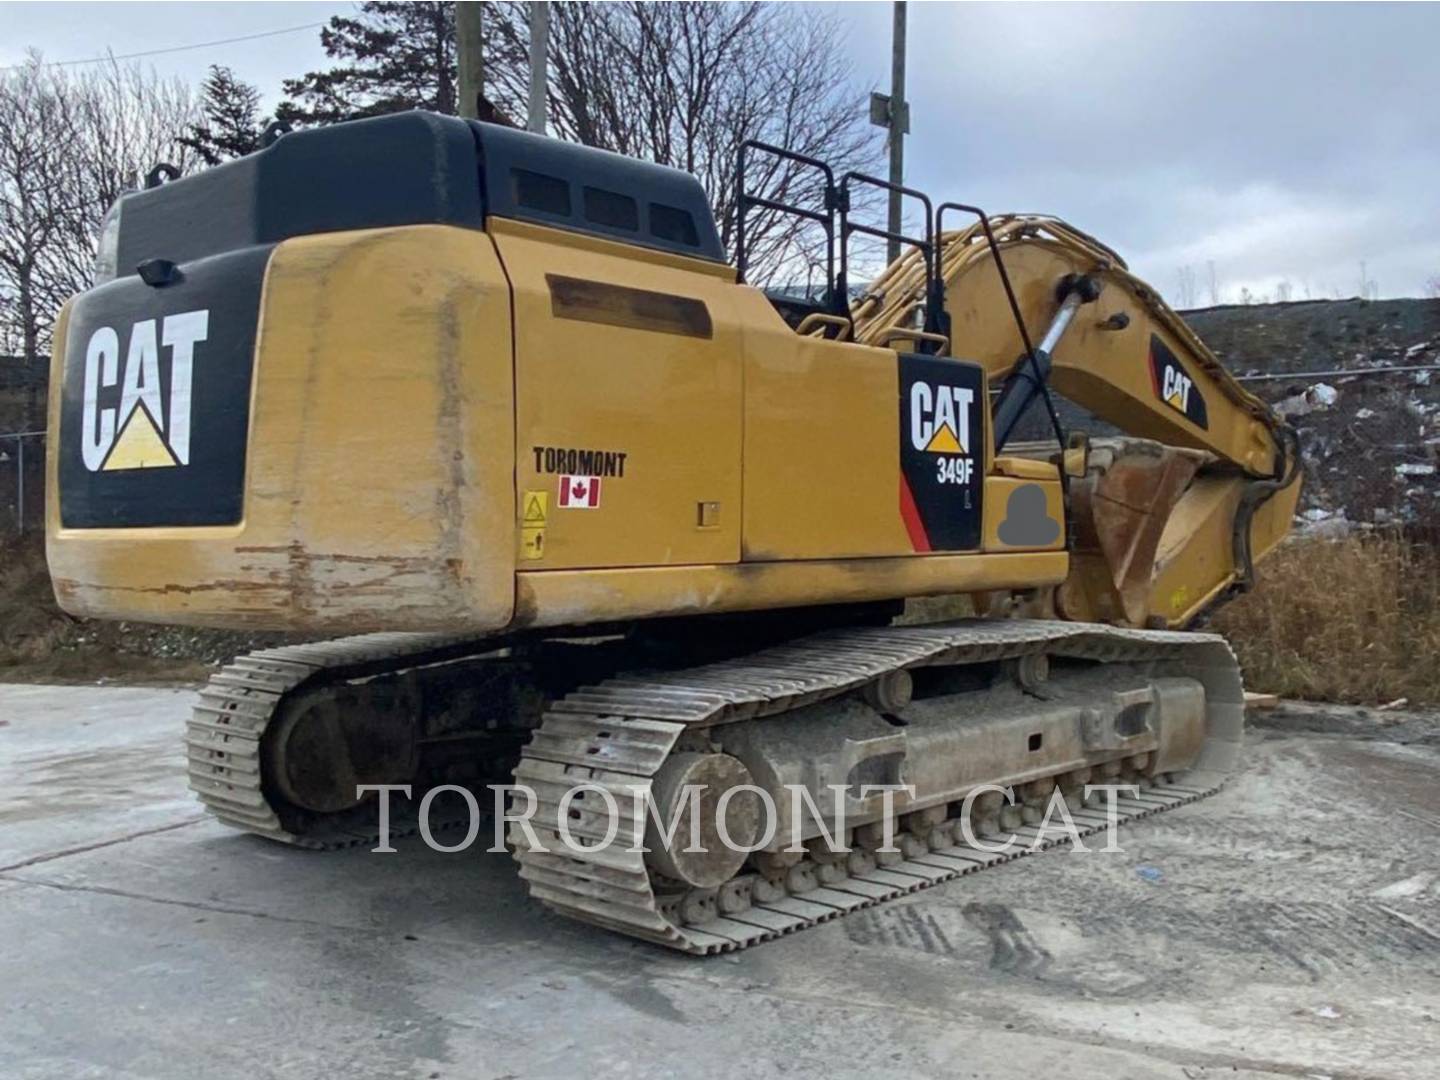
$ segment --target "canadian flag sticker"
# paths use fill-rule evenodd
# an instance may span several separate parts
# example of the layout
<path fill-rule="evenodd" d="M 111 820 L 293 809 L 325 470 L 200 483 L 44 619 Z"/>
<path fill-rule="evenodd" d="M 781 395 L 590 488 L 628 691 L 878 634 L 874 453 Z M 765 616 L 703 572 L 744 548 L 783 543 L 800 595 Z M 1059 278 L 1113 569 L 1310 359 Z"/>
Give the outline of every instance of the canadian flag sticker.
<path fill-rule="evenodd" d="M 559 508 L 595 508 L 599 506 L 601 491 L 601 480 L 597 476 L 561 475 L 559 479 Z"/>

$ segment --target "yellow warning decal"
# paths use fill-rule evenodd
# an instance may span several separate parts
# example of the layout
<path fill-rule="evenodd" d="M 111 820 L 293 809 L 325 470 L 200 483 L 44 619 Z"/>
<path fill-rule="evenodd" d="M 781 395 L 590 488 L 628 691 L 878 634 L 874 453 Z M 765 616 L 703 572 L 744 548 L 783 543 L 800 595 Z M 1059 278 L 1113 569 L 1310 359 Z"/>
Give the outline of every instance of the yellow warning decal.
<path fill-rule="evenodd" d="M 954 432 L 948 423 L 943 423 L 936 428 L 932 437 L 925 447 L 925 451 L 933 453 L 944 453 L 963 454 L 967 452 L 960 443 Z"/>
<path fill-rule="evenodd" d="M 538 560 L 544 557 L 544 539 L 545 529 L 541 527 L 522 527 L 520 557 L 524 560 Z"/>
<path fill-rule="evenodd" d="M 548 491 L 538 490 L 530 490 L 525 492 L 522 504 L 522 527 L 533 528 L 545 525 L 547 521 L 548 501 Z"/>
<path fill-rule="evenodd" d="M 132 410 L 129 418 L 102 467 L 105 472 L 158 467 L 176 467 L 177 461 L 161 437 L 146 407 L 141 403 Z"/>

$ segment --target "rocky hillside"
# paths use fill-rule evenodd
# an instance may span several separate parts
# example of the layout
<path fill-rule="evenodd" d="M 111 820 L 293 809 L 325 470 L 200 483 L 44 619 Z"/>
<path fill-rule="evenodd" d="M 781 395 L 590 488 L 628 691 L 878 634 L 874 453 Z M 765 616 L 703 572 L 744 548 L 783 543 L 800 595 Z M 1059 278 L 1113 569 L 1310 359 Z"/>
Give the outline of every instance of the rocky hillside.
<path fill-rule="evenodd" d="M 1214 308 L 1184 313 L 1187 321 L 1246 385 L 1288 417 L 1300 433 L 1307 473 L 1302 511 L 1312 523 L 1323 521 L 1398 525 L 1430 535 L 1440 534 L 1440 371 L 1382 372 L 1380 368 L 1440 366 L 1440 299 L 1429 300 L 1329 301 Z"/>

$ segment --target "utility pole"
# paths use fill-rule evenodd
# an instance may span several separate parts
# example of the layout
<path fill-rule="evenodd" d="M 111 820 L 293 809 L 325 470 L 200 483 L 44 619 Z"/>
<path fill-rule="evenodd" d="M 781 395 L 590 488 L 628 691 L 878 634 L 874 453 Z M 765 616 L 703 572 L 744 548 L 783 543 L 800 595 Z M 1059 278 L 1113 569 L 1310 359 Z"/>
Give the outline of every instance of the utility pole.
<path fill-rule="evenodd" d="M 906 9 L 905 0 L 896 0 L 893 6 L 892 54 L 891 94 L 871 93 L 870 115 L 871 123 L 889 130 L 889 181 L 898 186 L 904 181 L 903 158 L 903 138 L 909 131 L 909 107 L 905 97 Z M 888 229 L 892 233 L 901 233 L 903 224 L 902 198 L 899 192 L 892 191 L 889 195 Z M 887 258 L 892 262 L 900 255 L 900 243 L 892 238 L 887 245 Z"/>
<path fill-rule="evenodd" d="M 462 118 L 479 119 L 479 103 L 483 88 L 482 3 L 466 0 L 455 4 L 455 20 L 458 78 L 457 83 L 458 113 Z"/>
<path fill-rule="evenodd" d="M 527 127 L 529 131 L 544 134 L 546 130 L 547 110 L 548 3 L 543 0 L 533 0 L 530 4 L 530 40 L 529 53 L 530 71 L 528 117 Z"/>

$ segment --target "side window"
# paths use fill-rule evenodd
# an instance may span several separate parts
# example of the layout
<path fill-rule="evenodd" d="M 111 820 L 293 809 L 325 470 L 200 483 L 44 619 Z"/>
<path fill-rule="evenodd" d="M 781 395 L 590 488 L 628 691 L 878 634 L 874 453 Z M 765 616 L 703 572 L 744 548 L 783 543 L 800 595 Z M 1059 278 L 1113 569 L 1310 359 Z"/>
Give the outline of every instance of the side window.
<path fill-rule="evenodd" d="M 511 174 L 515 200 L 520 206 L 550 214 L 569 217 L 572 213 L 569 183 L 563 179 L 519 168 L 512 168 Z"/>
<path fill-rule="evenodd" d="M 586 186 L 583 190 L 585 218 L 593 224 L 630 231 L 638 231 L 639 225 L 638 205 L 634 198 L 602 189 Z"/>
<path fill-rule="evenodd" d="M 650 231 L 655 238 L 692 247 L 699 247 L 698 232 L 692 215 L 687 211 L 661 204 L 649 203 Z"/>

